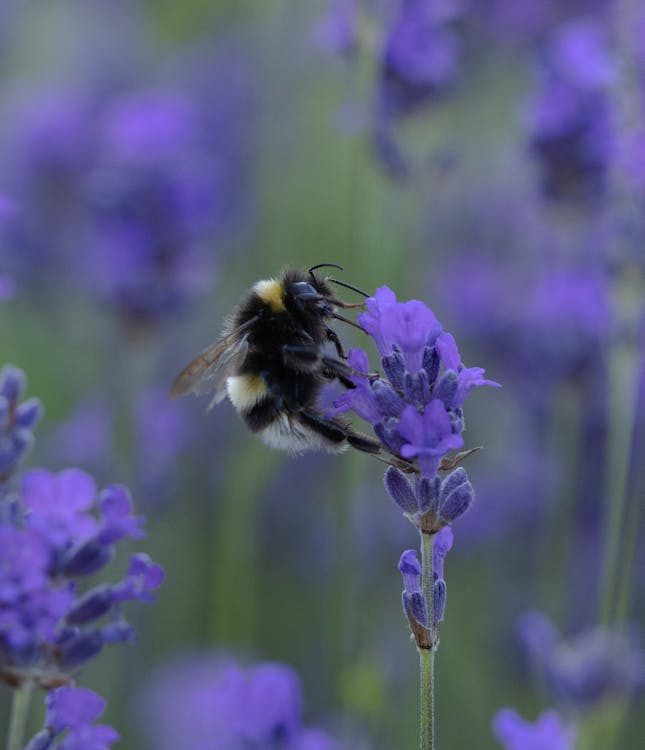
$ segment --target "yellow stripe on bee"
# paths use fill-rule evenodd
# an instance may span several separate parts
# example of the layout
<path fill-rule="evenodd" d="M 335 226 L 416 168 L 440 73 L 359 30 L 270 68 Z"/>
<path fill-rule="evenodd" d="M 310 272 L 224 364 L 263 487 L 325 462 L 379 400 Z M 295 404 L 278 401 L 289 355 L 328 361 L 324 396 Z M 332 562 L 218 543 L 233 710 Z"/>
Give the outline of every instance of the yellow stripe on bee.
<path fill-rule="evenodd" d="M 286 310 L 283 297 L 284 293 L 282 284 L 276 279 L 260 280 L 255 284 L 253 288 L 258 297 L 275 312 L 283 312 Z"/>
<path fill-rule="evenodd" d="M 267 391 L 265 382 L 261 376 L 256 374 L 244 374 L 229 377 L 226 382 L 228 395 L 231 402 L 237 409 L 242 411 L 251 409 L 255 404 L 263 398 Z"/>

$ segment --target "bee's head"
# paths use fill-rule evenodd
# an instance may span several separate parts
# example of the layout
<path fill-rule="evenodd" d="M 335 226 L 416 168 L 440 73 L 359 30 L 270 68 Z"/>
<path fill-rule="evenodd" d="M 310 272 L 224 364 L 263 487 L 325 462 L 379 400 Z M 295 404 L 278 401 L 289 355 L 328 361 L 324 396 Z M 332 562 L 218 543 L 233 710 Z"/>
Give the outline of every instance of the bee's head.
<path fill-rule="evenodd" d="M 292 282 L 289 287 L 288 291 L 298 309 L 304 313 L 319 315 L 323 317 L 329 316 L 333 311 L 333 305 L 331 301 L 331 291 L 325 282 L 314 277 L 312 277 L 311 282 L 302 280 Z"/>

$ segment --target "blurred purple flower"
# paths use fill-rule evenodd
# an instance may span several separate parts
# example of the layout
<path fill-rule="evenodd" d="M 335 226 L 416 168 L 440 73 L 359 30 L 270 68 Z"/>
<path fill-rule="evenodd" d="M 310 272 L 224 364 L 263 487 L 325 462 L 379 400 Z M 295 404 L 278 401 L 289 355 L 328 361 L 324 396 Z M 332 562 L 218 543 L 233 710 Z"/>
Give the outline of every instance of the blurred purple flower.
<path fill-rule="evenodd" d="M 531 148 L 541 163 L 543 189 L 547 196 L 556 199 L 572 197 L 594 202 L 604 195 L 606 171 L 612 147 L 612 133 L 608 92 L 615 77 L 615 64 L 609 52 L 604 27 L 590 19 L 570 21 L 561 25 L 553 34 L 545 47 L 540 73 L 540 82 L 529 108 L 527 124 Z"/>
<path fill-rule="evenodd" d="M 269 746 L 278 750 L 337 750 L 338 746 L 325 732 L 303 728 L 301 717 L 302 696 L 299 679 L 293 670 L 283 665 L 271 663 L 261 663 L 245 669 L 232 660 L 211 653 L 172 661 L 160 670 L 142 694 L 139 716 L 150 745 L 160 750 L 174 750 L 179 745 L 186 750 L 200 750 L 215 743 L 222 750 L 263 750 Z"/>
<path fill-rule="evenodd" d="M 79 579 L 102 569 L 113 557 L 116 543 L 125 537 L 139 538 L 143 536 L 142 519 L 134 515 L 128 491 L 119 485 L 108 486 L 97 498 L 96 485 L 92 477 L 80 469 L 68 469 L 55 474 L 43 469 L 34 469 L 23 473 L 21 491 L 15 495 L 0 492 L 0 679 L 14 686 L 28 680 L 48 689 L 68 680 L 70 673 L 97 654 L 105 644 L 132 640 L 133 631 L 123 618 L 120 607 L 126 600 L 152 601 L 152 594 L 163 582 L 163 570 L 142 553 L 133 555 L 125 580 L 114 585 L 102 584 L 79 594 Z M 24 375 L 14 368 L 5 368 L 0 386 L 1 397 L 11 406 L 12 419 L 32 426 L 41 408 L 36 401 L 15 406 L 24 387 Z M 108 728 L 84 726 L 67 735 L 59 747 L 86 749 L 94 742 L 97 748 L 107 747 L 117 737 Z M 30 744 L 31 749 L 50 747 L 47 727 Z M 106 625 L 100 623 L 104 616 L 110 618 Z"/>
<path fill-rule="evenodd" d="M 96 228 L 95 253 L 88 257 L 88 270 L 103 297 L 117 309 L 128 323 L 153 323 L 181 309 L 190 298 L 208 287 L 213 268 L 204 245 L 205 239 L 214 229 L 212 207 L 218 198 L 208 170 L 208 162 L 200 156 L 205 146 L 198 113 L 193 102 L 176 92 L 144 93 L 115 102 L 104 116 L 101 135 L 102 161 L 89 175 L 88 188 Z"/>
<path fill-rule="evenodd" d="M 158 506 L 169 496 L 173 472 L 177 457 L 189 447 L 196 437 L 193 424 L 182 403 L 169 400 L 165 389 L 155 387 L 144 392 L 137 402 L 134 414 L 138 479 L 141 493 L 147 504 Z"/>
<path fill-rule="evenodd" d="M 539 612 L 528 612 L 521 617 L 518 624 L 519 635 L 537 672 L 543 679 L 555 704 L 564 710 L 580 712 L 596 710 L 604 700 L 617 700 L 627 702 L 645 687 L 645 653 L 639 645 L 634 633 L 599 627 L 584 630 L 574 637 L 564 640 L 549 619 Z"/>
<path fill-rule="evenodd" d="M 45 91 L 30 91 L 24 95 L 24 101 L 6 125 L 10 147 L 2 165 L 18 207 L 4 223 L 1 239 L 9 270 L 21 286 L 25 283 L 38 287 L 39 292 L 46 293 L 59 286 L 61 278 L 77 265 L 76 261 L 81 255 L 80 248 L 86 246 L 86 223 L 82 217 L 83 195 L 82 178 L 88 168 L 95 145 L 92 127 L 93 106 L 80 91 L 49 89 Z"/>
<path fill-rule="evenodd" d="M 352 57 L 356 52 L 359 42 L 359 8 L 360 0 L 328 0 L 329 6 L 325 15 L 319 20 L 314 29 L 313 34 L 314 42 L 322 49 L 347 58 Z"/>
<path fill-rule="evenodd" d="M 32 428 L 36 425 L 42 414 L 42 407 L 39 400 L 34 397 L 21 402 L 26 384 L 26 380 L 23 372 L 12 365 L 5 365 L 0 371 L 0 486 L 7 481 L 17 468 L 19 463 L 33 442 Z"/>
<path fill-rule="evenodd" d="M 546 711 L 540 715 L 534 723 L 524 720 L 515 710 L 507 708 L 499 711 L 493 719 L 493 730 L 496 737 L 507 750 L 574 750 L 576 732 L 574 728 L 566 724 L 554 710 Z"/>
<path fill-rule="evenodd" d="M 430 100 L 446 92 L 455 82 L 459 70 L 460 43 L 449 25 L 462 13 L 458 3 L 441 0 L 401 0 L 396 18 L 387 30 L 381 58 L 381 70 L 378 95 L 380 116 L 387 119 L 409 113 Z"/>

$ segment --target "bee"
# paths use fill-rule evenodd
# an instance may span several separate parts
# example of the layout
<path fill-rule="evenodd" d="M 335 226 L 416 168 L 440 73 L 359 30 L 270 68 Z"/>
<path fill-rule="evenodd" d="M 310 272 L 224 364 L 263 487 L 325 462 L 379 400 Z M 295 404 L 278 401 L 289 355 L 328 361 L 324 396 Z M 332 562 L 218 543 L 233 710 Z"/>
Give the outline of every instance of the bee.
<path fill-rule="evenodd" d="M 314 272 L 324 266 L 341 267 L 334 264 L 319 264 L 305 271 L 287 268 L 279 277 L 258 281 L 246 293 L 237 307 L 225 322 L 221 337 L 189 363 L 176 378 L 171 390 L 171 397 L 192 393 L 213 393 L 209 409 L 227 397 L 251 431 L 270 447 L 294 453 L 316 450 L 338 453 L 349 446 L 371 454 L 378 454 L 382 447 L 377 440 L 356 431 L 342 418 L 325 414 L 317 404 L 322 386 L 336 379 L 347 388 L 355 387 L 350 378 L 355 372 L 347 363 L 341 341 L 329 324 L 335 319 L 359 327 L 335 309 L 362 307 L 362 303 L 350 304 L 336 299 L 328 282 L 333 282 L 367 296 L 357 288 L 338 280 L 318 277 Z M 335 346 L 337 357 L 331 356 L 325 347 L 329 344 Z"/>

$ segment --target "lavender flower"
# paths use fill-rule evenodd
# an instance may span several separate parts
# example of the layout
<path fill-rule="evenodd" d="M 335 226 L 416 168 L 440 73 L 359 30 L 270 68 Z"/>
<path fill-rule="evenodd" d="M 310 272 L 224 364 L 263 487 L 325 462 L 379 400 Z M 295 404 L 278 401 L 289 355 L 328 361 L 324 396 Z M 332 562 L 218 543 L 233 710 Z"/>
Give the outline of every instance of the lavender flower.
<path fill-rule="evenodd" d="M 423 477 L 434 478 L 445 454 L 463 445 L 462 432 L 464 428 L 462 405 L 473 387 L 484 385 L 499 386 L 495 382 L 484 379 L 482 368 L 464 368 L 453 336 L 443 331 L 434 314 L 420 301 L 398 302 L 389 287 L 381 287 L 367 302 L 367 312 L 359 315 L 359 324 L 372 336 L 381 355 L 381 364 L 388 378 L 384 379 L 357 375 L 352 379 L 356 387 L 347 391 L 335 401 L 335 413 L 352 410 L 371 423 L 388 452 L 401 458 L 412 467 L 418 467 Z M 360 373 L 369 372 L 367 356 L 362 350 L 352 349 L 349 355 L 349 363 Z"/>
<path fill-rule="evenodd" d="M 554 711 L 546 711 L 539 716 L 535 723 L 525 721 L 515 710 L 506 708 L 499 711 L 493 719 L 493 732 L 506 750 L 574 750 L 574 745 L 576 733 L 574 728 L 565 724 L 558 714 Z"/>
<path fill-rule="evenodd" d="M 463 446 L 464 415 L 463 405 L 474 386 L 500 385 L 484 378 L 484 369 L 464 367 L 453 335 L 444 331 L 432 311 L 421 301 L 399 302 L 389 287 L 381 287 L 366 302 L 367 311 L 358 317 L 359 324 L 373 339 L 381 356 L 381 364 L 386 377 L 371 376 L 367 355 L 361 350 L 350 350 L 349 363 L 354 369 L 353 385 L 334 402 L 336 412 L 353 411 L 371 424 L 382 444 L 386 462 L 391 464 L 385 475 L 385 488 L 407 518 L 419 529 L 421 541 L 421 563 L 415 550 L 407 549 L 398 562 L 404 585 L 402 599 L 404 612 L 419 653 L 420 667 L 420 747 L 434 748 L 434 653 L 439 645 L 440 624 L 444 619 L 447 591 L 444 575 L 444 560 L 453 543 L 451 524 L 465 513 L 474 501 L 474 493 L 464 469 L 460 467 L 441 480 L 438 471 L 452 469 L 467 453 L 448 460 L 447 453 Z M 413 485 L 405 474 L 415 474 Z"/>
<path fill-rule="evenodd" d="M 16 469 L 20 461 L 31 445 L 33 441 L 32 429 L 39 420 L 42 414 L 42 408 L 39 400 L 34 397 L 20 403 L 26 384 L 24 373 L 20 370 L 10 365 L 6 365 L 0 372 L 0 487 L 11 475 Z"/>
<path fill-rule="evenodd" d="M 68 680 L 70 673 L 97 654 L 108 643 L 131 640 L 134 633 L 122 616 L 122 604 L 131 600 L 152 601 L 151 593 L 163 582 L 163 570 L 142 553 L 133 555 L 125 579 L 114 585 L 102 584 L 80 592 L 83 577 L 101 570 L 114 557 L 116 544 L 124 538 L 142 538 L 142 518 L 133 515 L 129 492 L 123 487 L 113 484 L 98 494 L 93 477 L 78 469 L 68 469 L 56 474 L 43 469 L 34 469 L 23 473 L 18 495 L 0 494 L 0 678 L 13 686 L 29 680 L 47 688 Z M 8 440 L 11 461 L 5 463 L 5 469 L 14 468 L 21 451 L 31 440 L 30 430 L 40 413 L 40 404 L 34 399 L 17 405 L 24 386 L 24 375 L 14 368 L 4 368 L 0 391 L 10 436 L 27 430 L 27 438 Z"/>
<path fill-rule="evenodd" d="M 616 700 L 627 702 L 645 687 L 645 653 L 638 644 L 633 634 L 597 627 L 583 631 L 573 638 L 564 640 L 550 620 L 540 612 L 528 612 L 521 617 L 518 625 L 520 637 L 529 654 L 534 667 L 544 682 L 554 703 L 566 711 L 580 713 L 594 711 L 605 701 Z"/>
<path fill-rule="evenodd" d="M 399 116 L 413 111 L 428 101 L 441 95 L 454 84 L 458 71 L 460 52 L 458 38 L 449 26 L 461 13 L 458 2 L 450 2 L 415 0 L 400 0 L 397 17 L 387 31 L 381 58 L 381 73 L 379 83 L 379 107 L 381 115 L 387 118 Z"/>
<path fill-rule="evenodd" d="M 173 749 L 180 746 L 186 750 L 197 750 L 214 744 L 222 750 L 263 750 L 268 747 L 278 750 L 337 750 L 338 744 L 323 731 L 302 727 L 302 698 L 300 682 L 294 670 L 281 664 L 262 663 L 246 668 L 232 660 L 211 653 L 174 661 L 163 667 L 142 695 L 142 717 L 150 745 L 160 750 Z"/>
<path fill-rule="evenodd" d="M 606 170 L 612 146 L 612 139 L 608 91 L 615 77 L 615 66 L 609 52 L 602 26 L 591 20 L 574 20 L 562 25 L 551 37 L 544 51 L 540 84 L 529 109 L 528 126 L 531 148 L 541 163 L 543 188 L 546 195 L 552 198 L 572 197 L 594 202 L 604 195 Z"/>
<path fill-rule="evenodd" d="M 114 585 L 102 584 L 81 594 L 76 591 L 81 578 L 102 569 L 114 557 L 115 543 L 126 537 L 139 538 L 143 535 L 141 520 L 133 515 L 127 489 L 114 485 L 99 494 L 100 517 L 95 515 L 96 489 L 92 478 L 81 470 L 70 469 L 55 475 L 41 468 L 24 473 L 21 494 L 22 519 L 0 525 L 0 608 L 0 677 L 12 682 L 30 678 L 46 687 L 61 681 L 66 674 L 97 654 L 105 643 L 131 639 L 132 632 L 123 619 L 120 605 L 130 600 L 151 601 L 151 593 L 163 582 L 163 570 L 142 553 L 134 555 L 124 581 Z"/>
<path fill-rule="evenodd" d="M 46 709 L 45 728 L 31 740 L 26 750 L 48 750 L 55 746 L 60 750 L 107 750 L 120 739 L 119 734 L 110 726 L 92 724 L 104 711 L 106 703 L 100 696 L 87 688 L 75 687 L 61 687 L 51 691 L 46 697 Z M 59 736 L 66 732 L 62 740 Z M 53 745 L 58 737 L 59 743 Z"/>
<path fill-rule="evenodd" d="M 95 239 L 96 253 L 89 268 L 103 297 L 116 308 L 128 323 L 148 324 L 182 308 L 190 298 L 207 286 L 211 271 L 203 240 L 212 229 L 212 206 L 216 198 L 205 164 L 200 157 L 200 125 L 197 111 L 192 101 L 182 94 L 162 92 L 132 96 L 116 102 L 106 114 L 102 126 L 103 166 L 93 170 L 89 178 L 90 196 L 97 234 Z"/>

